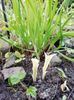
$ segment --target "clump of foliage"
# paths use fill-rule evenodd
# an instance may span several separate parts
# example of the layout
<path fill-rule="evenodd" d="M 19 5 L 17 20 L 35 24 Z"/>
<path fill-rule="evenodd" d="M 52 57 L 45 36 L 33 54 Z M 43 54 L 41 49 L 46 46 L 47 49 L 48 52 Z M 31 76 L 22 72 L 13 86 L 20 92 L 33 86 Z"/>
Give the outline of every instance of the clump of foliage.
<path fill-rule="evenodd" d="M 71 14 L 66 14 L 66 19 L 64 20 L 63 21 L 64 15 L 65 10 L 63 10 L 64 4 L 65 6 L 66 1 L 63 2 L 59 8 L 58 5 L 58 0 L 27 0 L 12 0 L 13 9 L 12 10 L 12 16 L 10 16 L 8 23 L 8 28 L 3 28 L 6 30 L 10 31 L 11 33 L 11 34 L 15 35 L 16 39 L 15 38 L 15 42 L 13 38 L 7 39 L 3 37 L 0 37 L 3 39 L 13 46 L 14 46 L 24 51 L 24 50 L 28 51 L 28 50 L 32 52 L 36 55 L 37 58 L 39 58 L 40 54 L 46 50 L 47 48 L 51 49 L 52 52 L 54 45 L 55 44 L 57 40 L 61 40 L 60 41 L 59 47 L 61 48 L 62 42 L 64 37 L 74 36 L 73 32 L 67 32 L 63 31 L 64 26 L 67 25 L 68 21 L 70 20 L 73 15 L 73 13 Z"/>
<path fill-rule="evenodd" d="M 15 75 L 11 75 L 8 79 L 8 84 L 12 86 L 18 84 L 19 82 L 25 91 L 26 89 L 26 95 L 30 97 L 30 96 L 34 98 L 36 98 L 36 94 L 37 90 L 34 86 L 30 86 L 28 87 L 20 81 L 23 80 L 25 78 L 26 74 L 27 73 L 18 72 L 20 73 L 13 74 Z"/>
<path fill-rule="evenodd" d="M 9 77 L 8 80 L 9 85 L 13 85 L 12 86 L 17 84 L 21 82 L 22 79 L 23 81 L 24 77 L 25 79 L 26 73 L 20 72 L 15 74 L 14 74 Z"/>
<path fill-rule="evenodd" d="M 27 96 L 32 96 L 30 97 L 36 98 L 36 94 L 37 90 L 34 86 L 31 86 L 27 88 L 26 93 Z"/>

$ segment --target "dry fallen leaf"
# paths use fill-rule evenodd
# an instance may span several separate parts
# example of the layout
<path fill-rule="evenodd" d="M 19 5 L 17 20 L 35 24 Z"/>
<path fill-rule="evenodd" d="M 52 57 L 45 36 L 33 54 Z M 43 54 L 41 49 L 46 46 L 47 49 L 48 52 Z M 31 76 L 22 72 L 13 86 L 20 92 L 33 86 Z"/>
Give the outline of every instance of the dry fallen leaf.
<path fill-rule="evenodd" d="M 67 81 L 64 81 L 64 82 L 60 87 L 62 91 L 62 92 L 66 92 L 70 90 L 69 89 L 67 85 Z"/>

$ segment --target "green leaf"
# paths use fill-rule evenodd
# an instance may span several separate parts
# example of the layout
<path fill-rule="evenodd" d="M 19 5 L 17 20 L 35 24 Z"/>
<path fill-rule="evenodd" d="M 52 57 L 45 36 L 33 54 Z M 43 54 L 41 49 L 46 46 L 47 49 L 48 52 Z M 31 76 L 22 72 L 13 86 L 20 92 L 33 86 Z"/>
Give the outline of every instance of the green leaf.
<path fill-rule="evenodd" d="M 27 88 L 26 95 L 31 96 L 34 98 L 36 98 L 36 93 L 37 89 L 33 86 L 29 86 L 31 87 Z"/>
<path fill-rule="evenodd" d="M 74 14 L 68 14 L 72 11 L 70 9 L 67 16 L 67 14 L 65 10 L 63 10 L 63 6 L 64 4 L 67 8 L 71 0 L 64 0 L 63 4 L 60 5 L 60 7 L 58 6 L 59 2 L 59 0 L 44 0 L 44 3 L 43 0 L 12 0 L 12 4 L 13 6 L 11 15 L 9 15 L 8 19 L 8 23 L 6 23 L 8 26 L 8 28 L 3 28 L 7 31 L 10 31 L 10 33 L 15 35 L 16 37 L 16 41 L 15 41 L 11 38 L 12 39 L 5 38 L 1 36 L 0 37 L 2 39 L 7 42 L 12 46 L 16 46 L 15 47 L 20 49 L 21 51 L 32 50 L 34 49 L 35 56 L 39 59 L 39 57 L 41 54 L 43 52 L 48 49 L 46 48 L 50 45 L 50 47 L 49 49 L 52 49 L 54 45 L 57 40 L 61 40 L 60 45 L 62 42 L 62 38 L 65 37 L 70 36 L 74 36 L 72 33 L 65 34 L 67 33 L 65 31 L 63 34 L 63 30 L 64 28 L 67 24 Z M 20 59 L 20 54 L 17 53 L 17 57 L 18 55 Z M 62 24 L 63 16 L 65 20 L 64 20 Z M 66 17 L 66 18 L 64 17 L 65 15 Z"/>
<path fill-rule="evenodd" d="M 71 31 L 67 32 L 63 32 L 63 36 L 66 37 L 74 37 L 74 31 Z"/>
<path fill-rule="evenodd" d="M 15 50 L 15 55 L 17 58 L 21 58 L 25 56 L 20 53 L 21 52 L 16 51 Z"/>
<path fill-rule="evenodd" d="M 56 68 L 58 71 L 59 76 L 63 78 L 67 78 L 67 76 L 66 76 L 64 71 L 60 68 L 57 68 L 56 66 Z"/>
<path fill-rule="evenodd" d="M 15 59 L 15 63 L 18 63 L 22 61 L 23 60 L 25 60 L 25 58 L 20 58 L 16 60 Z"/>
<path fill-rule="evenodd" d="M 65 50 L 70 54 L 74 54 L 74 49 L 68 48 L 66 46 Z"/>
<path fill-rule="evenodd" d="M 15 74 L 14 74 L 8 78 L 8 81 L 9 85 L 15 85 L 19 83 L 19 82 L 25 78 L 26 74 L 27 73 L 20 72 Z"/>
<path fill-rule="evenodd" d="M 64 0 L 63 3 L 66 9 L 70 4 L 71 4 L 72 0 Z"/>
<path fill-rule="evenodd" d="M 6 60 L 7 59 L 11 56 L 11 52 L 7 52 L 5 55 Z"/>
<path fill-rule="evenodd" d="M 69 57 L 63 54 L 58 51 L 57 51 L 62 57 L 72 62 L 74 62 L 74 58 Z"/>
<path fill-rule="evenodd" d="M 67 100 L 67 96 L 65 95 L 63 95 L 62 98 L 62 100 Z"/>

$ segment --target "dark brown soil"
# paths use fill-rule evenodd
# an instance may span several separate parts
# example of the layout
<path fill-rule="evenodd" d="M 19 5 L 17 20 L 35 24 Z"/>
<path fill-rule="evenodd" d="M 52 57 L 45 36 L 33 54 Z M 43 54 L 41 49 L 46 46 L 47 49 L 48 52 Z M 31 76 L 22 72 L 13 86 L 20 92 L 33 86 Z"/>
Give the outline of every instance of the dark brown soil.
<path fill-rule="evenodd" d="M 74 63 L 66 61 L 67 60 L 63 60 L 61 64 L 56 66 L 49 67 L 47 71 L 48 71 L 46 75 L 45 80 L 43 80 L 41 79 L 42 71 L 43 62 L 41 62 L 39 68 L 37 81 L 35 82 L 33 82 L 31 74 L 32 72 L 32 64 L 30 58 L 28 58 L 20 64 L 19 65 L 23 66 L 25 70 L 27 73 L 26 77 L 23 82 L 25 84 L 28 86 L 32 85 L 36 87 L 37 89 L 37 95 L 36 99 L 31 98 L 31 96 L 29 99 L 26 95 L 25 91 L 19 83 L 17 86 L 11 87 L 7 84 L 7 81 L 5 81 L 1 80 L 0 83 L 0 100 L 63 100 L 62 98 L 64 95 L 68 98 L 65 100 L 74 100 Z M 62 79 L 57 73 L 56 67 L 62 68 L 64 71 L 67 77 L 67 79 Z M 67 80 L 67 86 L 69 87 L 70 91 L 62 92 L 60 87 L 62 83 L 64 83 L 65 80 Z"/>

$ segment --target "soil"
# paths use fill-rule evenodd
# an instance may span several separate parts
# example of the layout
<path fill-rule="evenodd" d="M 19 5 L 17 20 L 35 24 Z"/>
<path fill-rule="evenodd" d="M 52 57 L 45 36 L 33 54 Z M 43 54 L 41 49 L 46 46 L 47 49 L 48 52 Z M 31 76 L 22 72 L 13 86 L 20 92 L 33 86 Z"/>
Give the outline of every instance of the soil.
<path fill-rule="evenodd" d="M 4 82 L 3 77 L 0 73 L 0 100 L 74 100 L 74 63 L 68 61 L 63 59 L 62 63 L 60 65 L 48 67 L 47 73 L 45 79 L 43 80 L 41 79 L 42 71 L 42 67 L 44 62 L 40 62 L 39 68 L 38 71 L 38 77 L 36 82 L 33 82 L 31 74 L 32 72 L 32 65 L 31 61 L 29 57 L 28 57 L 18 65 L 25 67 L 24 68 L 27 73 L 26 77 L 23 82 L 23 84 L 27 84 L 25 85 L 29 86 L 31 85 L 36 87 L 37 89 L 37 95 L 36 99 L 34 99 L 31 97 L 26 96 L 26 93 L 22 86 L 19 84 L 15 86 L 11 87 L 7 84 L 7 80 L 5 81 Z M 65 73 L 67 77 L 68 78 L 64 79 L 60 78 L 62 77 L 58 75 L 57 72 L 56 67 L 61 68 L 62 68 Z M 67 85 L 69 89 L 69 91 L 62 92 L 62 91 L 60 87 L 62 83 L 63 84 L 65 80 L 67 80 Z M 63 96 L 66 96 L 66 99 L 63 99 Z M 0 70 L 2 67 L 2 65 L 0 65 L 1 66 Z"/>

